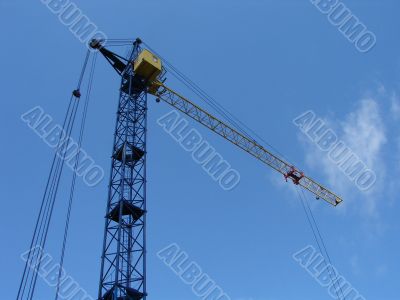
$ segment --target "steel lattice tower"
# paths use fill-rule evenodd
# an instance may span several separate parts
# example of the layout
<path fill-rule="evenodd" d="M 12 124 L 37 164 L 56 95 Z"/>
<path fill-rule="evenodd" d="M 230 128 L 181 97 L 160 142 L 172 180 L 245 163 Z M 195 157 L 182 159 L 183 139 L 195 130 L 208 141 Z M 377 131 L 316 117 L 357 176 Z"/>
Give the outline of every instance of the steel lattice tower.
<path fill-rule="evenodd" d="M 140 51 L 140 40 L 136 40 L 126 63 L 119 56 L 101 47 L 93 40 L 91 46 L 98 49 L 113 66 L 116 71 L 122 76 L 114 139 L 106 216 L 98 298 L 104 300 L 133 300 L 146 299 L 146 146 L 147 114 L 147 91 L 144 83 L 133 71 L 132 62 Z"/>

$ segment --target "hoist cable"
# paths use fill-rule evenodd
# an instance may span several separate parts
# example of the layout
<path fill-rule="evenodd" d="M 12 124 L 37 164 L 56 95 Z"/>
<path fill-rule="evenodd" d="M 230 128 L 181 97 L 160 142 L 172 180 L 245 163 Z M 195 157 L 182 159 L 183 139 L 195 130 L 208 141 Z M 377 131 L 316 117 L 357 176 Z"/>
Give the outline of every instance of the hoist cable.
<path fill-rule="evenodd" d="M 57 195 L 61 178 L 62 173 L 65 163 L 66 151 L 63 151 L 62 157 L 58 161 L 58 167 L 57 172 L 54 178 L 53 183 L 52 189 L 49 198 L 49 210 L 47 214 L 47 217 L 44 224 L 44 229 L 41 236 L 40 243 L 40 248 L 44 250 L 46 243 L 51 221 L 54 209 L 55 202 Z M 42 262 L 43 252 L 41 252 L 39 258 L 38 262 L 35 267 L 34 278 L 33 282 L 31 283 L 30 294 L 28 292 L 28 299 L 32 300 L 34 295 L 38 275 L 40 267 Z M 67 137 L 70 137 L 75 121 L 79 101 L 77 98 L 76 102 L 77 102 L 76 108 L 74 111 L 71 119 L 69 131 L 67 131 Z M 67 141 L 63 149 L 67 150 L 71 139 L 67 138 Z"/>
<path fill-rule="evenodd" d="M 310 206 L 302 189 L 300 193 L 299 189 L 300 188 L 296 189 L 299 196 L 299 200 L 301 203 L 309 225 L 312 231 L 315 241 L 317 244 L 320 253 L 322 257 L 325 269 L 327 270 L 333 286 L 338 300 L 345 300 L 341 287 L 337 288 L 337 274 L 334 272 L 332 263 L 323 238 L 321 234 L 317 223 Z"/>
<path fill-rule="evenodd" d="M 58 191 L 60 181 L 65 161 L 67 150 L 71 141 L 70 136 L 71 136 L 75 121 L 78 107 L 80 102 L 79 98 L 75 97 L 75 100 L 71 115 L 65 132 L 65 136 L 63 141 L 61 145 L 57 150 L 56 155 L 58 155 L 58 158 L 55 175 L 53 177 L 52 185 L 50 190 L 48 204 L 48 211 L 45 219 L 43 223 L 43 230 L 41 234 L 40 241 L 40 249 L 44 249 L 46 242 L 51 220 Z M 37 279 L 38 275 L 38 271 L 41 265 L 43 253 L 40 253 L 39 259 L 36 265 L 34 275 L 34 279 L 31 283 L 30 288 L 28 294 L 28 299 L 33 299 Z M 83 76 L 87 66 L 88 60 L 88 54 L 87 54 L 84 62 L 84 66 L 80 76 L 77 87 L 77 91 L 79 91 L 81 86 Z"/>
<path fill-rule="evenodd" d="M 304 202 L 305 202 L 313 223 L 315 226 L 317 233 L 318 236 L 320 240 L 325 253 L 327 258 L 330 265 L 331 266 L 333 267 L 333 265 L 328 251 L 326 245 L 319 228 L 317 224 L 316 219 L 311 209 L 310 203 L 309 202 L 303 190 L 301 190 L 301 192 L 303 195 Z M 345 300 L 345 299 L 342 288 L 338 282 L 337 281 L 337 274 L 332 270 L 331 270 L 333 274 L 334 278 L 335 276 L 334 280 L 338 285 L 343 299 Z"/>
<path fill-rule="evenodd" d="M 80 90 L 85 73 L 86 69 L 86 67 L 88 63 L 90 56 L 90 50 L 88 50 L 86 54 L 85 61 L 84 59 L 84 64 L 83 64 L 84 66 L 81 71 L 77 86 L 77 90 Z"/>
<path fill-rule="evenodd" d="M 34 246 L 36 238 L 36 233 L 37 233 L 42 214 L 44 213 L 46 200 L 45 202 L 46 197 L 45 196 L 49 187 L 51 177 L 56 161 L 57 157 L 58 156 L 54 155 L 50 170 L 50 171 L 41 204 L 34 231 L 29 249 L 28 256 L 26 259 L 26 261 L 21 281 L 18 292 L 17 299 L 19 299 L 20 295 L 23 296 L 23 294 L 26 284 L 26 280 L 24 283 L 24 281 L 25 276 L 29 276 L 27 274 L 27 271 L 29 275 L 30 268 L 29 270 L 28 265 L 31 259 L 32 255 L 32 250 Z M 66 123 L 68 119 L 70 108 L 71 110 L 71 105 L 73 102 L 73 96 L 71 96 L 68 107 L 66 116 L 65 117 L 62 128 L 63 127 L 64 128 Z"/>
<path fill-rule="evenodd" d="M 88 108 L 92 87 L 97 54 L 93 56 L 91 71 L 90 70 L 89 80 L 83 111 L 78 143 L 78 151 L 75 157 L 74 167 L 72 180 L 69 199 L 66 219 L 65 224 L 64 234 L 62 247 L 61 254 L 59 270 L 57 281 L 57 285 L 55 297 L 55 300 L 57 300 L 59 294 L 61 282 L 61 277 L 64 264 L 65 252 L 67 242 L 69 227 L 70 220 L 75 189 L 77 174 L 77 169 L 78 169 L 84 132 L 86 121 Z"/>
<path fill-rule="evenodd" d="M 23 300 L 28 285 L 29 287 L 26 299 L 32 299 L 35 290 L 38 273 L 43 257 L 43 249 L 46 243 L 49 227 L 60 180 L 64 163 L 66 152 L 69 142 L 79 103 L 79 99 L 75 93 L 70 99 L 58 142 L 57 141 L 56 151 L 54 155 L 39 211 L 29 251 L 25 263 L 24 269 L 18 291 L 17 300 Z M 87 64 L 88 57 L 86 56 L 77 86 L 77 91 L 79 91 Z M 60 157 L 60 151 L 64 152 Z"/>
<path fill-rule="evenodd" d="M 59 166 L 60 160 L 56 152 L 54 156 L 55 166 L 51 171 L 44 195 L 44 210 L 42 215 L 38 220 L 38 230 L 33 238 L 34 244 L 35 246 L 33 254 L 40 255 L 43 250 L 42 243 L 39 243 L 42 239 L 46 221 L 48 218 L 49 210 L 51 206 L 51 199 L 49 195 L 53 194 L 54 184 L 54 180 L 59 171 Z M 34 283 L 35 270 L 37 273 L 37 265 L 40 259 L 34 256 L 32 257 L 36 258 L 36 263 L 33 263 L 34 268 L 31 280 L 29 285 L 28 298 L 30 294 Z M 73 104 L 71 110 L 68 112 L 66 122 L 67 120 L 67 129 L 70 125 L 70 122 L 76 107 L 76 98 L 72 97 Z M 23 289 L 24 294 L 28 280 L 26 280 Z M 32 269 L 28 269 L 27 277 L 29 278 L 31 270 Z M 30 262 L 28 259 L 26 263 Z M 65 125 L 63 129 L 65 131 Z M 58 142 L 61 143 L 61 140 Z"/>

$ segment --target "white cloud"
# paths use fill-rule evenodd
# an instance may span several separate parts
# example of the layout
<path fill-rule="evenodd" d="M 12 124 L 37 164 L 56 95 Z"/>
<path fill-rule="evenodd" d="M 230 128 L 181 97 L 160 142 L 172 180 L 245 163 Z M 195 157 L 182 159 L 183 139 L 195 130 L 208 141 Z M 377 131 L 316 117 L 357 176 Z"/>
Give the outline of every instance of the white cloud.
<path fill-rule="evenodd" d="M 376 101 L 372 99 L 366 99 L 361 101 L 356 111 L 351 113 L 342 124 L 343 132 L 343 139 L 350 147 L 361 159 L 366 165 L 377 173 L 377 175 L 382 175 L 381 172 L 384 165 L 381 155 L 383 145 L 387 142 L 385 131 L 385 127 Z"/>
<path fill-rule="evenodd" d="M 358 190 L 354 182 L 349 179 L 337 165 L 329 159 L 328 153 L 320 150 L 315 144 L 308 142 L 306 159 L 306 163 L 312 168 L 321 171 L 327 178 L 327 187 L 340 195 L 347 201 L 357 202 L 358 207 L 362 207 L 370 215 L 376 215 L 376 208 L 378 199 L 383 199 L 376 196 L 381 191 L 384 180 L 386 171 L 382 151 L 386 140 L 385 128 L 377 101 L 371 98 L 367 98 L 358 102 L 355 110 L 344 117 L 342 121 L 337 121 L 330 119 L 326 120 L 328 125 L 334 130 L 338 137 L 338 139 L 343 141 L 361 160 L 365 165 L 376 173 L 377 180 L 373 187 L 367 192 L 362 192 Z"/>
<path fill-rule="evenodd" d="M 393 93 L 391 97 L 390 96 L 391 105 L 390 110 L 393 117 L 396 120 L 400 119 L 400 101 L 396 93 Z"/>

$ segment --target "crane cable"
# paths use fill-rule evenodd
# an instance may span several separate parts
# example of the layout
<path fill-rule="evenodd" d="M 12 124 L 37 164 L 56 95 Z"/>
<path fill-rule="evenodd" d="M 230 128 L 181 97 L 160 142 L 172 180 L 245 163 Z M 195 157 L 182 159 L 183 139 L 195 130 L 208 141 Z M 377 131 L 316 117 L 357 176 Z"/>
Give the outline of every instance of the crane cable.
<path fill-rule="evenodd" d="M 29 286 L 28 295 L 28 299 L 32 299 L 34 292 L 38 273 L 43 255 L 42 251 L 43 251 L 47 237 L 48 230 L 52 215 L 55 201 L 55 197 L 58 189 L 58 185 L 62 170 L 62 163 L 56 152 L 57 156 L 54 161 L 55 165 L 52 166 L 52 170 L 49 177 L 49 181 L 45 191 L 44 200 L 45 202 L 43 214 L 39 219 L 39 229 L 34 242 L 35 247 L 33 250 L 35 255 L 31 258 L 36 259 L 36 263 L 31 263 L 34 268 Z M 72 96 L 73 105 L 68 120 L 66 128 L 67 135 L 72 126 L 71 126 L 76 115 L 78 101 Z M 64 149 L 63 144 L 57 149 Z M 24 290 L 28 282 L 26 281 L 24 286 Z M 28 270 L 28 276 L 31 270 Z"/>
<path fill-rule="evenodd" d="M 59 139 L 62 144 L 58 147 L 56 154 L 58 157 L 56 164 L 55 172 L 50 185 L 50 192 L 48 197 L 47 208 L 45 219 L 42 220 L 40 228 L 44 227 L 40 235 L 39 251 L 40 251 L 39 255 L 38 262 L 35 266 L 34 272 L 33 279 L 30 284 L 30 287 L 28 293 L 28 299 L 32 300 L 35 292 L 37 278 L 42 261 L 43 253 L 47 240 L 48 233 L 50 226 L 52 216 L 60 182 L 67 152 L 67 148 L 69 150 L 70 138 L 74 125 L 79 104 L 79 98 L 74 94 L 73 99 L 74 103 L 73 110 L 71 117 L 68 122 L 66 131 L 66 135 L 63 139 Z M 84 76 L 82 71 L 80 82 L 78 86 L 78 90 L 79 90 L 82 77 Z"/>
<path fill-rule="evenodd" d="M 35 227 L 29 250 L 27 255 L 23 272 L 17 296 L 17 300 L 23 300 L 26 292 L 26 299 L 33 299 L 38 275 L 43 258 L 43 250 L 46 244 L 49 229 L 52 217 L 57 194 L 64 164 L 70 140 L 70 136 L 73 129 L 78 108 L 79 107 L 80 89 L 89 58 L 90 51 L 86 55 L 81 73 L 78 81 L 77 88 L 73 93 L 70 99 L 65 117 L 63 123 L 61 132 L 51 166 Z"/>
<path fill-rule="evenodd" d="M 93 84 L 93 80 L 94 74 L 97 58 L 97 53 L 95 53 L 93 57 L 92 62 L 87 90 L 84 102 L 84 108 L 82 114 L 82 119 L 79 133 L 78 146 L 77 152 L 75 158 L 72 180 L 70 191 L 68 206 L 65 224 L 63 242 L 61 252 L 61 256 L 59 266 L 59 270 L 57 280 L 57 285 L 56 289 L 55 300 L 58 300 L 60 291 L 62 272 L 64 264 L 65 253 L 67 242 L 69 227 L 70 220 L 75 189 L 76 183 L 77 174 L 77 170 L 79 166 L 79 162 L 81 151 L 82 143 L 86 121 L 89 102 Z"/>
<path fill-rule="evenodd" d="M 346 298 L 344 295 L 342 287 L 338 281 L 338 275 L 334 270 L 332 262 L 330 256 L 323 238 L 313 213 L 310 206 L 309 202 L 303 190 L 299 188 L 296 189 L 299 197 L 299 201 L 301 202 L 306 218 L 311 229 L 315 240 L 319 249 L 319 251 L 322 257 L 325 269 L 327 270 L 330 278 L 338 300 L 345 300 Z"/>
<path fill-rule="evenodd" d="M 37 248 L 38 253 L 37 264 L 35 264 L 32 281 L 30 283 L 28 293 L 28 299 L 33 299 L 37 278 L 39 271 L 43 254 L 42 252 L 45 246 L 49 229 L 54 207 L 55 201 L 62 172 L 63 168 L 63 164 L 62 159 L 58 158 L 56 161 L 56 165 L 55 170 L 52 175 L 49 191 L 47 194 L 45 210 L 44 217 L 40 220 L 39 231 L 36 244 L 40 248 Z M 69 133 L 73 126 L 74 121 L 76 114 L 78 105 L 76 103 L 75 98 L 74 100 L 75 102 L 73 108 L 70 121 L 68 122 L 67 131 L 65 132 Z"/>
<path fill-rule="evenodd" d="M 147 43 L 143 42 L 143 43 L 148 49 L 159 57 L 163 61 L 166 66 L 166 69 L 177 79 L 196 94 L 202 100 L 206 103 L 223 117 L 230 124 L 240 132 L 250 139 L 257 143 L 256 139 L 250 134 L 252 134 L 267 145 L 288 162 L 293 165 L 282 153 L 253 130 L 243 122 L 225 108 L 219 103 L 215 99 L 202 89 L 187 76 L 180 71 L 153 49 Z"/>
<path fill-rule="evenodd" d="M 80 89 L 82 82 L 86 69 L 90 54 L 89 50 L 85 58 L 84 67 L 81 72 L 80 77 L 78 82 L 78 86 L 73 95 L 76 101 L 73 103 L 75 104 L 74 109 L 73 116 L 69 123 L 67 127 L 66 136 L 62 139 L 59 140 L 63 142 L 58 153 L 59 158 L 57 162 L 56 175 L 53 179 L 53 183 L 50 195 L 51 195 L 49 203 L 51 203 L 50 208 L 48 212 L 47 217 L 45 224 L 45 230 L 42 232 L 40 248 L 41 251 L 39 260 L 37 265 L 35 269 L 34 277 L 34 281 L 31 282 L 30 295 L 28 292 L 29 299 L 32 300 L 33 298 L 42 257 L 43 255 L 43 250 L 45 246 L 47 241 L 47 237 L 50 226 L 51 219 L 53 212 L 59 186 L 66 158 L 67 152 L 71 139 L 70 139 L 74 125 L 78 108 L 80 101 Z M 79 93 L 75 94 L 76 90 Z M 65 143 L 65 139 L 67 140 Z"/>

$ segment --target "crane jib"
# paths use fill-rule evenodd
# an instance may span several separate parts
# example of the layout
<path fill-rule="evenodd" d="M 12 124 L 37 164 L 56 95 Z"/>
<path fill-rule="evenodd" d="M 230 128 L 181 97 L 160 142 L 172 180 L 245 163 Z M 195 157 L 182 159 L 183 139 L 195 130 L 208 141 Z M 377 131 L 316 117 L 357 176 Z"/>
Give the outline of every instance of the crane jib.
<path fill-rule="evenodd" d="M 161 99 L 170 105 L 211 130 L 277 171 L 283 175 L 287 182 L 289 178 L 296 185 L 300 186 L 314 194 L 317 199 L 322 199 L 335 206 L 342 202 L 342 199 L 330 191 L 307 176 L 297 168 L 275 155 L 251 138 L 228 125 L 170 88 L 165 86 L 162 79 L 163 69 L 162 59 L 146 49 L 143 49 L 132 62 L 135 75 L 139 76 L 139 80 L 143 80 L 143 88 L 146 88 L 147 92 L 157 97 L 157 102 Z M 128 65 L 123 58 L 108 50 L 103 47 L 100 42 L 95 40 L 91 42 L 91 47 L 99 50 L 107 59 L 118 73 L 122 74 Z M 142 43 L 138 39 L 137 44 Z"/>
<path fill-rule="evenodd" d="M 152 87 L 156 86 L 151 93 L 157 97 L 188 116 L 232 143 L 256 158 L 274 169 L 283 175 L 286 180 L 290 179 L 294 184 L 300 186 L 314 194 L 317 199 L 322 199 L 335 206 L 341 203 L 342 199 L 324 187 L 305 175 L 292 165 L 273 154 L 255 141 L 246 136 L 217 118 L 160 82 L 154 82 Z"/>

